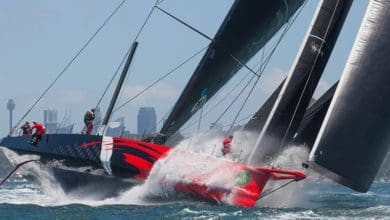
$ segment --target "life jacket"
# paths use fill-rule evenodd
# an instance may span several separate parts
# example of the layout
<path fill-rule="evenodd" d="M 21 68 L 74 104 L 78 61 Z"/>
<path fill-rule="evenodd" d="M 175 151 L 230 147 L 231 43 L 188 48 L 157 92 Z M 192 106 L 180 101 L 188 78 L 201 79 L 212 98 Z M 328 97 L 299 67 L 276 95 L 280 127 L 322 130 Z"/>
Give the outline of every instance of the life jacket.
<path fill-rule="evenodd" d="M 23 132 L 23 135 L 27 135 L 31 133 L 31 129 L 32 130 L 29 124 L 24 124 L 21 128 Z"/>
<path fill-rule="evenodd" d="M 231 149 L 231 145 L 232 139 L 226 138 L 223 140 L 223 146 L 222 151 L 223 155 L 230 153 Z"/>
<path fill-rule="evenodd" d="M 94 120 L 95 118 L 95 114 L 91 111 L 87 111 L 85 114 L 84 118 L 84 122 L 88 122 Z"/>
<path fill-rule="evenodd" d="M 38 135 L 41 135 L 45 133 L 45 128 L 41 123 L 35 122 L 33 127 L 30 129 L 36 129 L 36 132 L 34 132 Z"/>

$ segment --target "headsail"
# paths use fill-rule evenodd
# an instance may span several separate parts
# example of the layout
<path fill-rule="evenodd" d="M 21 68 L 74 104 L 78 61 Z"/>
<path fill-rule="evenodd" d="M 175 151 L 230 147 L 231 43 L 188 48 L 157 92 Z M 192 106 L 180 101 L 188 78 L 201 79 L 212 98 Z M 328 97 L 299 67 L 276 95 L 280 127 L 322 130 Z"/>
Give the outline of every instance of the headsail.
<path fill-rule="evenodd" d="M 243 129 L 244 131 L 248 131 L 253 132 L 259 134 L 263 128 L 267 119 L 267 118 L 271 111 L 277 99 L 283 85 L 285 81 L 285 78 L 280 84 L 274 91 L 261 107 L 251 118 L 245 125 Z"/>
<path fill-rule="evenodd" d="M 236 0 L 225 18 L 218 31 L 199 64 L 167 119 L 160 132 L 169 137 L 179 129 L 199 108 L 199 103 L 203 103 L 209 99 L 231 78 L 235 75 L 242 66 L 242 63 L 246 63 L 249 59 L 253 57 L 296 11 L 305 2 L 301 0 L 288 1 L 282 0 L 263 1 L 253 0 Z M 237 62 L 234 58 L 238 59 L 241 63 Z"/>
<path fill-rule="evenodd" d="M 388 58 L 390 54 L 390 0 L 371 0 L 359 31 L 358 35 L 337 89 L 317 138 L 310 156 L 311 163 L 320 173 L 330 177 L 340 183 L 358 191 L 365 192 L 369 189 L 388 150 L 390 141 L 390 101 L 388 95 L 390 91 L 390 63 Z"/>
<path fill-rule="evenodd" d="M 313 146 L 315 140 L 322 124 L 331 101 L 333 97 L 338 84 L 337 81 L 333 86 L 326 91 L 322 96 L 307 109 L 298 129 L 292 141 L 292 145 L 304 145 L 311 149 Z"/>
<path fill-rule="evenodd" d="M 297 130 L 314 92 L 321 75 L 329 58 L 352 2 L 352 0 L 322 0 L 319 5 L 311 27 L 304 42 L 293 66 L 292 71 L 288 76 L 279 96 L 251 153 L 248 162 L 255 164 L 265 163 L 282 149 L 284 145 L 290 141 Z"/>

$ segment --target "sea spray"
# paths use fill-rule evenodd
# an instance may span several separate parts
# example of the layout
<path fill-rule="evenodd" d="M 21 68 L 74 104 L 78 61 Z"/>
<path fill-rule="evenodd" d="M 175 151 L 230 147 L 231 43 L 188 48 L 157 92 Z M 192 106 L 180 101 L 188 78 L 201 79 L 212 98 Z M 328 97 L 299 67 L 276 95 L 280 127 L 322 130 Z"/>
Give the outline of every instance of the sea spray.
<path fill-rule="evenodd" d="M 174 187 L 178 184 L 189 184 L 195 181 L 197 184 L 204 185 L 210 188 L 231 189 L 234 185 L 234 181 L 231 181 L 231 176 L 226 168 L 226 161 L 228 157 L 221 159 L 217 159 L 214 157 L 222 157 L 221 151 L 223 136 L 218 136 L 214 134 L 206 133 L 201 133 L 179 143 L 174 149 L 170 151 L 166 157 L 159 160 L 155 163 L 145 183 L 139 186 L 134 187 L 122 195 L 119 199 L 125 203 L 155 201 L 159 198 L 168 201 L 181 200 L 189 196 L 178 192 Z"/>
<path fill-rule="evenodd" d="M 310 197 L 311 195 L 307 192 L 310 192 L 309 188 L 313 187 L 313 183 L 319 178 L 323 179 L 317 174 L 309 169 L 303 170 L 307 176 L 307 178 L 301 181 L 292 183 L 287 186 L 280 189 L 260 199 L 256 206 L 265 207 L 308 207 L 313 205 L 310 202 Z M 292 170 L 302 170 L 302 162 L 305 162 L 307 160 L 308 150 L 305 146 L 289 146 L 276 157 L 272 164 L 276 168 Z M 263 192 L 264 193 L 268 192 L 291 180 L 287 180 L 285 181 L 268 181 L 268 182 Z"/>
<path fill-rule="evenodd" d="M 53 204 L 65 204 L 70 203 L 66 195 L 57 182 L 54 178 L 50 170 L 46 167 L 39 163 L 32 162 L 22 166 L 18 170 L 21 174 L 27 178 L 32 179 L 39 184 L 39 190 L 49 197 L 42 198 L 41 196 L 37 196 L 37 201 L 34 201 L 33 198 L 26 198 L 26 203 L 37 203 L 38 205 Z M 26 154 L 24 155 L 20 155 L 10 150 L 5 148 L 1 148 L 2 152 L 6 155 L 7 159 L 14 165 L 15 165 L 28 160 L 39 160 L 40 158 L 39 156 Z"/>

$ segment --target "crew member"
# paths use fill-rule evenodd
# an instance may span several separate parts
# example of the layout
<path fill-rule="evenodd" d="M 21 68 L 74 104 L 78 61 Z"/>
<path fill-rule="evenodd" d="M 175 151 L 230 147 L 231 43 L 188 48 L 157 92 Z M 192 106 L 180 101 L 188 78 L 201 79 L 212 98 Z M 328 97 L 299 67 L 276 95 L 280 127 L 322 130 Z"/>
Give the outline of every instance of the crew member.
<path fill-rule="evenodd" d="M 32 130 L 32 129 L 28 121 L 27 120 L 23 126 L 21 126 L 22 131 L 22 135 L 25 136 L 29 136 L 31 134 Z"/>
<path fill-rule="evenodd" d="M 223 144 L 222 153 L 224 156 L 229 153 L 231 152 L 231 144 L 233 137 L 233 135 L 229 135 L 227 139 L 226 137 L 223 141 Z"/>
<path fill-rule="evenodd" d="M 45 130 L 46 130 L 44 126 L 40 123 L 36 121 L 33 121 L 33 127 L 30 129 L 34 130 L 35 128 L 35 132 L 33 133 L 31 142 L 34 146 L 35 145 L 39 143 L 41 139 L 43 134 L 45 134 Z"/>
<path fill-rule="evenodd" d="M 90 135 L 93 129 L 93 121 L 95 118 L 95 110 L 93 107 L 91 110 L 86 112 L 84 116 L 84 121 L 86 129 L 86 134 L 89 135 Z"/>

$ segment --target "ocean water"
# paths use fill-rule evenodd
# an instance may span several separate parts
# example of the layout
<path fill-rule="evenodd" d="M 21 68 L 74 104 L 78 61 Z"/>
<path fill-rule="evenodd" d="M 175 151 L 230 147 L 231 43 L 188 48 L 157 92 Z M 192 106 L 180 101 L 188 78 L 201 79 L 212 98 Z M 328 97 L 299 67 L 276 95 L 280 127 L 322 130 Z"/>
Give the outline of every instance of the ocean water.
<path fill-rule="evenodd" d="M 145 183 L 123 192 L 120 196 L 103 200 L 95 199 L 99 196 L 68 193 L 64 193 L 54 180 L 50 177 L 50 173 L 33 164 L 20 172 L 32 173 L 40 178 L 40 184 L 35 183 L 27 180 L 8 182 L 0 189 L 0 219 L 155 219 L 390 219 L 390 182 L 388 178 L 378 178 L 367 193 L 358 193 L 335 183 L 307 169 L 308 178 L 302 181 L 294 183 L 259 200 L 255 207 L 251 208 L 236 207 L 225 204 L 210 203 L 181 195 L 176 195 L 174 191 L 168 194 L 161 187 L 161 176 L 188 170 L 185 166 L 186 160 L 181 153 L 179 158 L 175 158 L 175 154 L 169 154 L 166 161 L 161 161 L 156 164 Z M 279 156 L 274 165 L 289 169 L 300 169 L 300 164 L 307 153 L 300 147 L 290 147 Z M 214 146 L 221 140 L 208 138 L 206 143 L 199 143 L 206 138 L 200 138 L 178 144 L 177 148 L 190 150 L 202 153 L 209 153 L 214 150 L 208 146 Z M 274 181 L 267 184 L 264 192 L 272 189 L 283 183 Z M 190 143 L 195 146 L 206 146 L 205 149 L 191 147 Z M 12 159 L 17 159 L 17 155 L 7 155 Z M 195 158 L 191 158 L 191 166 L 196 163 Z M 23 160 L 30 159 L 30 156 L 24 156 Z M 76 192 L 83 192 L 81 188 Z M 209 162 L 207 166 L 213 166 Z"/>
<path fill-rule="evenodd" d="M 0 219 L 106 219 L 110 218 L 117 219 L 239 219 L 390 219 L 390 182 L 375 182 L 368 193 L 357 193 L 329 181 L 308 180 L 295 185 L 291 185 L 281 192 L 277 192 L 259 201 L 255 208 L 246 208 L 215 204 L 194 200 L 190 198 L 181 198 L 177 200 L 159 200 L 142 198 L 140 190 L 131 190 L 123 193 L 124 197 L 112 198 L 102 201 L 73 198 L 56 191 L 47 192 L 37 185 L 31 182 L 8 182 L 0 191 Z"/>

